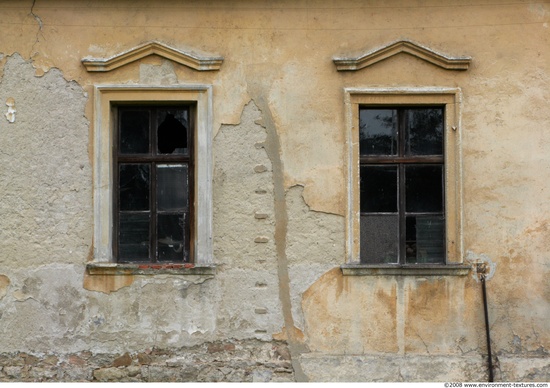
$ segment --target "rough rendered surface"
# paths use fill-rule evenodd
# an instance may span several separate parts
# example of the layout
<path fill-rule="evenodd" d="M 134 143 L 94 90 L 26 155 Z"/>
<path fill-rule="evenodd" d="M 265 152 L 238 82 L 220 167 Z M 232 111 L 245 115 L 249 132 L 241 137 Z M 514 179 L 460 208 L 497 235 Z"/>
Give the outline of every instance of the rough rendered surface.
<path fill-rule="evenodd" d="M 550 4 L 543 0 L 441 2 L 304 0 L 273 2 L 268 0 L 138 1 L 97 2 L 52 0 L 0 1 L 0 381 L 483 381 L 488 375 L 483 302 L 477 264 L 487 267 L 488 310 L 496 381 L 550 381 L 550 288 L 548 267 L 550 236 Z M 96 171 L 110 172 L 110 150 L 97 146 L 111 135 L 110 106 L 101 107 L 98 89 L 124 86 L 136 91 L 201 90 L 196 105 L 208 112 L 200 127 L 211 135 L 212 182 L 212 236 L 201 236 L 212 243 L 214 273 L 91 274 L 85 264 L 98 262 L 96 225 L 111 224 L 97 209 L 97 186 L 106 187 Z M 461 246 L 458 263 L 475 264 L 466 276 L 391 275 L 347 276 L 341 270 L 354 248 L 352 228 L 359 189 L 351 183 L 357 171 L 350 134 L 357 125 L 350 112 L 351 94 L 363 95 L 368 88 L 384 95 L 453 90 L 453 121 L 446 124 L 457 145 L 456 181 L 456 220 L 461 220 L 454 244 Z M 223 60 L 219 69 L 204 71 L 185 66 L 166 55 L 151 55 L 105 72 L 88 72 L 82 58 L 110 58 L 155 41 L 185 52 L 208 52 Z M 471 58 L 465 70 L 446 70 L 413 50 L 396 54 L 356 71 L 339 71 L 333 58 L 357 58 L 404 40 L 449 57 Z M 211 221 L 203 214 L 196 214 L 197 222 Z M 201 271 L 199 256 L 192 268 Z M 104 161 L 107 169 L 94 169 Z"/>

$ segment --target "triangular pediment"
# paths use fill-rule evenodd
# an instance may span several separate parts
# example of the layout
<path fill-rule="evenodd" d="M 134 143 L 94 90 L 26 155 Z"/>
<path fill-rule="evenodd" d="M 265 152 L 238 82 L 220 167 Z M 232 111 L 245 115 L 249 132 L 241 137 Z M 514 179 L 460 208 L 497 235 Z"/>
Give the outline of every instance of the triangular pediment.
<path fill-rule="evenodd" d="M 401 40 L 365 53 L 355 57 L 336 57 L 332 59 L 335 64 L 338 71 L 355 71 L 372 65 L 399 54 L 404 53 L 408 54 L 447 70 L 467 70 L 472 58 L 462 56 L 456 57 L 448 56 L 437 52 L 431 49 L 407 40 Z"/>
<path fill-rule="evenodd" d="M 179 50 L 158 42 L 149 42 L 120 53 L 108 58 L 85 58 L 81 60 L 83 64 L 89 72 L 106 72 L 110 71 L 151 55 L 156 55 L 199 71 L 204 71 L 219 70 L 223 61 L 223 57 L 202 53 L 200 54 L 194 51 L 188 50 Z"/>

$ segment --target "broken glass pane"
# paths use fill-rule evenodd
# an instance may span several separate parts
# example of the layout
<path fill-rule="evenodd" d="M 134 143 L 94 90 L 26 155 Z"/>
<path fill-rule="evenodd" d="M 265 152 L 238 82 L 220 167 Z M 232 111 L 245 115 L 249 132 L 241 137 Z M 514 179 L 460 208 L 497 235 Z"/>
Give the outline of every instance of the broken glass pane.
<path fill-rule="evenodd" d="M 158 111 L 158 152 L 162 154 L 188 154 L 188 139 L 187 135 L 188 121 L 188 109 L 164 109 Z"/>
<path fill-rule="evenodd" d="M 144 214 L 136 214 L 120 213 L 119 218 L 119 245 L 118 243 L 119 258 L 125 260 L 138 261 L 145 261 L 149 260 L 149 226 L 150 218 L 148 213 Z"/>
<path fill-rule="evenodd" d="M 149 202 L 150 166 L 147 164 L 119 164 L 119 207 L 121 211 L 130 211 L 149 210 Z"/>
<path fill-rule="evenodd" d="M 397 141 L 397 111 L 394 109 L 360 109 L 360 126 L 359 131 L 360 155 L 382 155 L 393 156 L 398 154 Z"/>
<path fill-rule="evenodd" d="M 374 264 L 385 263 L 398 263 L 398 247 L 399 235 L 398 228 L 399 222 L 397 213 L 396 215 L 361 215 L 360 220 L 360 232 L 361 236 L 360 253 L 361 262 Z"/>
<path fill-rule="evenodd" d="M 443 169 L 441 165 L 416 165 L 405 167 L 406 197 L 406 212 L 441 212 L 443 209 Z"/>
<path fill-rule="evenodd" d="M 157 222 L 158 232 L 158 261 L 187 261 L 188 252 L 184 230 L 188 230 L 188 213 L 181 213 L 179 214 L 158 214 Z"/>
<path fill-rule="evenodd" d="M 159 211 L 182 211 L 188 208 L 189 199 L 188 196 L 188 166 L 183 164 L 175 165 L 161 164 L 163 165 L 157 165 L 157 206 Z"/>
<path fill-rule="evenodd" d="M 419 216 L 406 216 L 406 263 L 445 263 L 445 221 L 443 216 L 435 215 L 423 215 Z"/>
<path fill-rule="evenodd" d="M 122 110 L 120 113 L 120 141 L 119 152 L 123 154 L 135 154 L 148 153 L 149 149 L 149 112 L 147 111 Z"/>
<path fill-rule="evenodd" d="M 360 204 L 361 212 L 397 212 L 397 166 L 392 165 L 390 166 L 362 166 L 360 169 Z"/>
<path fill-rule="evenodd" d="M 406 139 L 406 155 L 443 155 L 443 110 L 440 108 L 435 108 L 429 109 L 423 108 L 421 109 L 409 109 L 406 111 L 407 117 L 407 124 L 405 129 Z"/>

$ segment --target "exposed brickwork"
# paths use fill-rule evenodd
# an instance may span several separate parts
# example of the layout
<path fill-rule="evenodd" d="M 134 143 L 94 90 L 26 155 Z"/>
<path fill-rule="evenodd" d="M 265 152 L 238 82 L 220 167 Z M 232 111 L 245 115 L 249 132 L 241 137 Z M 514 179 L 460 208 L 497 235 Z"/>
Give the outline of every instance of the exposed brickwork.
<path fill-rule="evenodd" d="M 189 348 L 167 349 L 145 349 L 141 352 L 114 354 L 95 354 L 87 351 L 74 354 L 57 354 L 35 355 L 24 353 L 0 353 L 0 382 L 15 381 L 29 382 L 108 381 L 135 382 L 181 382 L 186 381 L 209 382 L 285 382 L 294 381 L 294 376 L 286 344 L 282 342 L 263 342 L 253 341 L 233 341 L 209 343 Z"/>

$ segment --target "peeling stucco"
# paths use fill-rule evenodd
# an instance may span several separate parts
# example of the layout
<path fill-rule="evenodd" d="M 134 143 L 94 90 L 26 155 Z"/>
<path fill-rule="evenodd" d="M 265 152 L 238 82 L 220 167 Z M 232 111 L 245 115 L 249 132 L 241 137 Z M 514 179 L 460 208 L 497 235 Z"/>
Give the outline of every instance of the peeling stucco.
<path fill-rule="evenodd" d="M 29 354 L 69 370 L 101 358 L 125 359 L 122 369 L 107 364 L 79 379 L 134 379 L 139 358 L 152 349 L 164 349 L 174 360 L 139 370 L 149 376 L 182 366 L 183 349 L 203 346 L 225 357 L 247 353 L 231 347 L 232 340 L 250 352 L 261 350 L 263 360 L 286 362 L 284 372 L 301 381 L 398 381 L 480 380 L 486 377 L 486 343 L 479 269 L 485 268 L 491 334 L 497 379 L 540 380 L 548 377 L 550 289 L 547 280 L 550 213 L 549 112 L 549 6 L 542 3 L 481 4 L 468 0 L 458 5 L 427 7 L 399 0 L 394 6 L 325 1 L 281 7 L 264 0 L 201 5 L 121 1 L 114 5 L 75 1 L 66 7 L 36 0 L 21 3 L 0 1 L 2 8 L 0 68 L 0 189 L 0 347 L 2 354 L 26 353 L 13 362 L 35 362 Z M 210 88 L 213 171 L 212 185 L 214 276 L 181 274 L 91 275 L 85 271 L 94 251 L 93 172 L 95 113 L 94 87 L 100 85 L 152 86 L 166 88 L 205 85 Z M 339 266 L 346 264 L 349 152 L 345 89 L 376 88 L 381 91 L 461 89 L 460 126 L 463 180 L 461 237 L 466 255 L 457 259 L 473 266 L 468 276 L 344 276 Z M 411 40 L 432 51 L 472 57 L 468 71 L 449 71 L 402 52 L 355 72 L 339 72 L 332 59 L 337 55 L 360 52 L 400 40 Z M 81 61 L 86 57 L 106 58 L 153 41 L 181 50 L 213 52 L 223 57 L 223 65 L 216 71 L 198 71 L 161 56 L 149 55 L 104 73 L 89 72 Z M 0 366 L 0 380 L 26 376 L 19 365 Z M 250 371 L 257 380 L 268 380 L 278 373 L 275 368 Z M 34 372 L 53 373 L 41 364 Z M 231 376 L 220 369 L 211 375 Z M 279 340 L 290 346 L 281 351 Z"/>
<path fill-rule="evenodd" d="M 15 100 L 11 97 L 9 97 L 6 101 L 7 109 L 7 113 L 6 111 L 5 116 L 8 122 L 13 123 L 15 122 L 16 115 Z"/>
<path fill-rule="evenodd" d="M 5 275 L 0 275 L 0 299 L 1 299 L 7 294 L 9 285 L 10 285 L 10 281 L 8 277 Z"/>
<path fill-rule="evenodd" d="M 83 286 L 86 290 L 93 291 L 97 291 L 102 292 L 108 294 L 112 292 L 115 292 L 124 287 L 130 286 L 134 281 L 134 275 L 92 275 L 84 274 L 84 281 Z"/>
<path fill-rule="evenodd" d="M 303 372 L 299 363 L 299 356 L 305 349 L 299 338 L 296 334 L 292 306 L 290 286 L 289 265 L 286 253 L 288 218 L 287 213 L 284 183 L 284 170 L 280 154 L 280 145 L 276 127 L 271 116 L 268 105 L 263 97 L 252 91 L 253 100 L 261 107 L 262 113 L 262 124 L 266 128 L 267 134 L 265 145 L 265 149 L 271 161 L 273 169 L 274 201 L 274 208 L 275 230 L 274 234 L 278 264 L 279 296 L 281 301 L 283 316 L 285 324 L 285 332 L 289 343 L 289 347 L 292 357 L 296 379 L 299 381 L 308 381 L 307 377 Z"/>
<path fill-rule="evenodd" d="M 174 70 L 173 63 L 164 59 L 161 64 L 157 65 L 145 64 L 140 64 L 140 83 L 143 84 L 166 85 L 176 84 L 178 82 L 177 75 Z"/>
<path fill-rule="evenodd" d="M 3 167 L 0 177 L 4 189 L 0 207 L 2 214 L 0 234 L 3 245 L 0 262 L 4 268 L 18 268 L 20 263 L 31 266 L 48 263 L 53 255 L 58 262 L 79 262 L 82 255 L 87 256 L 91 241 L 91 168 L 87 154 L 88 144 L 88 122 L 83 114 L 87 99 L 81 87 L 74 82 L 67 82 L 58 69 L 52 69 L 42 77 L 36 77 L 31 63 L 14 54 L 8 58 L 4 67 L 4 75 L 0 82 L 0 102 L 11 98 L 17 102 L 17 120 L 0 130 L 0 161 Z M 67 110 L 68 106 L 78 108 Z"/>

